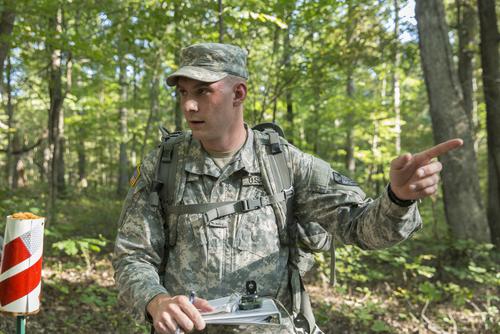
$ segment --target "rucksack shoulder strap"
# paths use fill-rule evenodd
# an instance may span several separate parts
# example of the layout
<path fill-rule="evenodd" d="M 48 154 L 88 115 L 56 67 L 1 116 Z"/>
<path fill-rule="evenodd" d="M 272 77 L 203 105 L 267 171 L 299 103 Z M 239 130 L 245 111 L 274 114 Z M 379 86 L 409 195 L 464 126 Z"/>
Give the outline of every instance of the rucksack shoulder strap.
<path fill-rule="evenodd" d="M 289 187 L 293 190 L 292 171 L 287 163 L 287 158 L 283 150 L 286 141 L 281 130 L 281 137 L 274 123 L 266 123 L 264 126 L 260 125 L 254 128 L 260 131 L 261 135 L 262 144 L 268 146 L 267 153 L 271 177 L 273 178 L 276 189 L 284 189 Z M 294 323 L 299 327 L 306 329 L 306 333 L 312 333 L 316 325 L 315 319 L 308 294 L 304 286 L 302 276 L 300 270 L 291 270 L 290 277 L 290 285 L 292 292 L 292 310 L 295 316 Z M 296 259 L 296 265 L 305 272 L 311 268 L 314 261 L 311 254 L 301 251 L 300 248 L 291 244 L 291 250 L 295 255 L 300 254 L 304 255 L 300 259 Z M 277 206 L 275 210 L 279 219 L 278 211 L 285 209 L 285 222 L 289 230 L 295 223 L 293 216 L 292 200 L 287 200 L 285 206 Z"/>
<path fill-rule="evenodd" d="M 292 186 L 291 172 L 288 166 L 284 150 L 284 146 L 287 143 L 283 136 L 283 132 L 279 126 L 274 123 L 262 123 L 254 127 L 255 133 L 261 144 L 267 147 L 266 151 L 269 162 L 270 171 L 277 191 L 288 189 Z"/>
<path fill-rule="evenodd" d="M 150 196 L 150 204 L 155 207 L 160 206 L 160 198 L 167 203 L 173 203 L 175 196 L 175 191 L 166 191 L 175 185 L 175 179 L 179 157 L 179 153 L 177 147 L 185 138 L 186 134 L 182 132 L 175 132 L 170 134 L 162 131 L 162 139 L 159 145 L 158 154 L 156 161 L 154 178 L 152 182 Z"/>

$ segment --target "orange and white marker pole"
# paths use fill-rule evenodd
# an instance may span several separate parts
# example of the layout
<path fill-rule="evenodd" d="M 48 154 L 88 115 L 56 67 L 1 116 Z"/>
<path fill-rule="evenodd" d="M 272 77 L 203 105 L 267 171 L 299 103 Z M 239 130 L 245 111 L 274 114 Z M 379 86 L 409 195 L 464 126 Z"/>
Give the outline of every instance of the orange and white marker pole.
<path fill-rule="evenodd" d="M 37 313 L 40 307 L 41 277 L 42 268 L 43 236 L 45 219 L 28 213 L 16 214 L 7 217 L 7 221 L 0 270 L 0 311 L 10 313 L 17 317 L 17 332 L 24 334 L 25 330 L 25 316 Z"/>

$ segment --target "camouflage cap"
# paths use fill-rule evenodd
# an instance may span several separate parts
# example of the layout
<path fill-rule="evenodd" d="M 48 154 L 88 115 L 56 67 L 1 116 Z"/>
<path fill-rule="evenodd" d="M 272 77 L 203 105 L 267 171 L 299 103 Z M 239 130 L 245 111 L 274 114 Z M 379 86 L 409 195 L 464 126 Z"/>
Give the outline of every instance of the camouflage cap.
<path fill-rule="evenodd" d="M 167 77 L 166 81 L 169 86 L 176 86 L 179 77 L 186 77 L 200 81 L 207 82 L 215 82 L 220 80 L 229 75 L 238 76 L 248 80 L 248 74 L 246 66 L 247 52 L 238 46 L 228 44 L 212 43 L 202 43 L 192 45 L 182 49 L 181 54 L 181 61 L 180 68 L 175 72 Z"/>

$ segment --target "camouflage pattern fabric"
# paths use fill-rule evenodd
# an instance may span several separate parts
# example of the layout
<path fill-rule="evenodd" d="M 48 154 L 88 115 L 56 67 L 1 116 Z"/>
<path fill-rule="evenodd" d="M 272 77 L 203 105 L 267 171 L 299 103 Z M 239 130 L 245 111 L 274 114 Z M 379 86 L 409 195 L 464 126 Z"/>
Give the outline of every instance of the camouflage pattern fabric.
<path fill-rule="evenodd" d="M 252 279 L 256 281 L 261 295 L 275 297 L 290 309 L 289 271 L 287 267 L 289 251 L 285 229 L 278 227 L 272 208 L 268 206 L 256 210 L 217 219 L 206 224 L 199 214 L 168 215 L 165 232 L 161 211 L 152 209 L 148 200 L 157 152 L 153 152 L 142 161 L 140 177 L 128 193 L 120 219 L 113 264 L 120 300 L 129 306 L 138 320 L 145 320 L 147 303 L 160 292 L 173 296 L 195 290 L 200 297 L 210 299 L 228 295 L 235 291 L 243 292 L 246 280 Z M 390 200 L 386 191 L 376 200 L 368 199 L 359 187 L 336 177 L 334 172 L 326 162 L 302 152 L 290 144 L 286 144 L 284 149 L 293 177 L 295 193 L 293 210 L 301 225 L 313 237 L 315 229 L 324 228 L 342 242 L 357 245 L 365 250 L 388 247 L 404 240 L 421 227 L 422 223 L 416 204 L 406 207 L 399 207 Z M 197 141 L 188 134 L 179 149 L 183 162 L 176 196 L 177 204 L 189 204 L 217 202 L 266 196 L 264 187 L 256 181 L 261 172 L 255 152 L 261 144 L 252 130 L 248 130 L 247 142 L 223 170 L 219 169 Z M 158 273 L 164 256 L 168 257 L 165 279 L 162 286 Z M 243 181 L 252 176 L 252 183 Z M 167 254 L 163 253 L 168 242 Z"/>
<path fill-rule="evenodd" d="M 175 72 L 166 78 L 168 86 L 175 86 L 179 77 L 186 77 L 204 82 L 213 82 L 221 80 L 229 74 L 248 79 L 248 72 L 246 66 L 247 53 L 240 47 L 228 44 L 210 43 L 199 43 L 182 49 L 181 54 L 181 61 L 180 68 Z"/>

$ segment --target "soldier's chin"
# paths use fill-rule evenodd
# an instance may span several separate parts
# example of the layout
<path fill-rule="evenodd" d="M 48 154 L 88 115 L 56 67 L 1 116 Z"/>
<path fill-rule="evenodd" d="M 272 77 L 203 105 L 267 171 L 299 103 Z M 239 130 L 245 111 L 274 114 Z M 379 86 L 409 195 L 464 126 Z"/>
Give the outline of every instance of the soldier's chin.
<path fill-rule="evenodd" d="M 191 128 L 192 133 L 192 137 L 197 140 L 201 141 L 204 137 L 202 133 L 202 131 L 195 129 Z"/>

